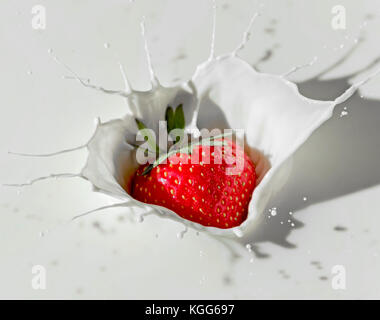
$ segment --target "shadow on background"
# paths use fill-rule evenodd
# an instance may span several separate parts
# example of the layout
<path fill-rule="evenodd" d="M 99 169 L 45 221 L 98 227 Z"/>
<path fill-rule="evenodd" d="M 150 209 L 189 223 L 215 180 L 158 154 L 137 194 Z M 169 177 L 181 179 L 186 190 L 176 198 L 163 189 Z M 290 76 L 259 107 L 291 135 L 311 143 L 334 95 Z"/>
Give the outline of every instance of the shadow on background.
<path fill-rule="evenodd" d="M 252 244 L 252 250 L 258 258 L 268 258 L 268 254 L 261 252 L 257 244 L 263 242 L 271 242 L 286 248 L 296 248 L 295 244 L 290 243 L 287 239 L 292 230 L 303 227 L 303 223 L 295 219 L 289 212 L 295 213 L 304 208 L 313 204 L 329 200 L 380 184 L 380 100 L 373 100 L 360 97 L 360 93 L 358 92 L 345 103 L 336 106 L 333 116 L 318 129 L 297 151 L 293 157 L 293 167 L 292 172 L 286 185 L 271 201 L 267 209 L 277 207 L 277 215 L 271 219 L 265 218 L 260 221 L 254 233 L 244 237 L 239 242 L 244 245 L 248 243 Z M 300 93 L 309 98 L 321 100 L 333 100 L 350 87 L 349 80 L 352 75 L 346 77 L 329 80 L 322 80 L 315 78 L 298 84 Z M 212 127 L 227 128 L 228 124 L 221 110 L 209 98 L 201 103 L 207 105 L 207 113 L 200 110 L 199 118 L 202 123 L 198 123 L 200 127 Z M 349 113 L 344 116 L 340 115 L 344 108 Z M 268 210 L 262 214 L 270 215 Z"/>
<path fill-rule="evenodd" d="M 343 104 L 336 106 L 333 117 L 325 123 L 298 149 L 293 158 L 293 167 L 292 172 L 286 185 L 272 200 L 269 207 L 277 207 L 277 216 L 273 219 L 264 219 L 257 228 L 255 233 L 241 240 L 242 242 L 256 244 L 262 242 L 271 242 L 287 248 L 297 247 L 286 239 L 292 230 L 302 227 L 302 223 L 296 220 L 289 212 L 296 212 L 310 205 L 329 200 L 380 184 L 380 172 L 379 168 L 380 160 L 380 100 L 374 100 L 361 98 L 358 92 Z M 321 100 L 332 100 L 341 94 L 350 86 L 348 77 L 329 80 L 312 79 L 298 84 L 300 93 L 309 98 Z M 260 252 L 257 246 L 252 248 L 257 257 L 267 257 L 269 256 Z M 340 116 L 344 106 L 349 114 Z M 304 197 L 308 198 L 305 202 Z"/>

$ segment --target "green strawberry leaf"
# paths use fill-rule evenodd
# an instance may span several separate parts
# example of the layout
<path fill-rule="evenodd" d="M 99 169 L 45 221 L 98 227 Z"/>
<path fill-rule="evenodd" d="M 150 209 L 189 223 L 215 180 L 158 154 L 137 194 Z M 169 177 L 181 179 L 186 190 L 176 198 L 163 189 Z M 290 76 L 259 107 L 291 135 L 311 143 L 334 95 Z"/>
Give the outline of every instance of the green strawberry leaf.
<path fill-rule="evenodd" d="M 144 123 L 137 119 L 135 119 L 135 121 L 137 125 L 139 130 L 142 130 L 147 128 L 144 124 Z"/>
<path fill-rule="evenodd" d="M 165 114 L 165 119 L 167 123 L 167 131 L 169 135 L 172 131 L 172 130 L 179 129 L 183 131 L 185 127 L 185 118 L 183 110 L 183 104 L 179 104 L 174 111 L 171 105 L 167 107 Z M 177 136 L 175 141 L 174 144 L 178 143 L 180 141 L 181 137 Z M 185 132 L 183 132 L 182 137 L 184 133 Z"/>
<path fill-rule="evenodd" d="M 181 104 L 179 104 L 175 110 L 174 116 L 175 128 L 178 129 L 184 129 L 185 127 L 185 118 L 183 109 L 183 105 Z"/>
<path fill-rule="evenodd" d="M 146 175 L 151 172 L 151 171 L 154 167 L 153 164 L 149 164 L 146 168 L 145 166 L 144 172 L 143 170 L 142 175 Z"/>
<path fill-rule="evenodd" d="M 175 130 L 175 125 L 174 114 L 175 114 L 171 106 L 168 106 L 166 110 L 165 117 L 165 119 L 167 123 L 167 132 L 170 133 L 174 128 Z"/>

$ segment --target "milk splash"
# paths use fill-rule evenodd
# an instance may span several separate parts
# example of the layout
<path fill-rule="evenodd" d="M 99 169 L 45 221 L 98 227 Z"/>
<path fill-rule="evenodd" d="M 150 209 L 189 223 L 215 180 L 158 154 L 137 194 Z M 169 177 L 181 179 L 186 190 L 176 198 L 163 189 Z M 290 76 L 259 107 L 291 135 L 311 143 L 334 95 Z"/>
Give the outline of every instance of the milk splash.
<path fill-rule="evenodd" d="M 185 225 L 185 229 L 177 235 L 181 239 L 189 227 L 212 235 L 240 237 L 253 232 L 259 218 L 264 217 L 263 211 L 273 195 L 283 187 L 286 182 L 291 166 L 291 158 L 294 153 L 320 125 L 331 117 L 335 106 L 349 99 L 357 89 L 378 74 L 380 70 L 353 85 L 333 101 L 321 101 L 309 99 L 300 94 L 296 85 L 286 78 L 292 74 L 315 63 L 316 57 L 309 63 L 292 68 L 289 72 L 283 75 L 272 75 L 258 72 L 238 55 L 249 40 L 254 21 L 259 16 L 256 12 L 250 20 L 249 25 L 237 47 L 228 54 L 215 56 L 215 42 L 217 6 L 213 0 L 213 19 L 209 58 L 198 66 L 190 80 L 177 86 L 165 87 L 161 85 L 154 71 L 145 34 L 145 18 L 141 24 L 141 29 L 151 82 L 151 89 L 147 91 L 138 91 L 133 89 L 121 64 L 119 64 L 124 86 L 124 90 L 112 90 L 92 84 L 90 80 L 81 77 L 57 58 L 49 48 L 49 54 L 72 75 L 65 78 L 77 80 L 82 86 L 108 94 L 119 96 L 126 101 L 127 111 L 124 117 L 103 123 L 98 118 L 95 124 L 95 131 L 87 142 L 77 147 L 46 154 L 11 153 L 19 156 L 48 157 L 87 148 L 88 156 L 85 166 L 79 173 L 69 173 L 53 174 L 37 178 L 21 184 L 9 184 L 7 186 L 24 187 L 45 179 L 72 178 L 77 177 L 90 181 L 94 191 L 103 193 L 122 200 L 118 203 L 97 208 L 81 214 L 72 219 L 76 219 L 95 212 L 112 208 L 140 208 L 143 212 L 138 219 L 142 222 L 145 216 L 152 214 L 177 221 Z M 224 115 L 230 128 L 245 130 L 245 144 L 249 155 L 256 166 L 258 182 L 249 205 L 248 217 L 238 228 L 222 229 L 207 227 L 185 220 L 166 208 L 140 202 L 132 198 L 128 192 L 130 183 L 137 166 L 134 144 L 138 129 L 134 120 L 138 118 L 157 133 L 159 120 L 165 120 L 165 110 L 168 105 L 177 105 L 183 103 L 187 132 L 197 134 L 199 128 L 208 128 L 208 118 L 212 118 L 211 103 Z M 198 118 L 200 107 L 206 111 L 207 117 Z"/>

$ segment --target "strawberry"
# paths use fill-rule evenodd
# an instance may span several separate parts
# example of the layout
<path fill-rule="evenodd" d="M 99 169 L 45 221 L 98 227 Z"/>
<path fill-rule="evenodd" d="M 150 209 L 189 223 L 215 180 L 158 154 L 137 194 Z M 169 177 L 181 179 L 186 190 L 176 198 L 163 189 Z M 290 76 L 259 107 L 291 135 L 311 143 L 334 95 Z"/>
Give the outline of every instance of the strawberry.
<path fill-rule="evenodd" d="M 135 173 L 131 187 L 131 193 L 134 198 L 143 202 L 168 208 L 183 218 L 206 226 L 226 229 L 238 226 L 246 219 L 251 196 L 256 184 L 255 166 L 244 151 L 230 140 L 224 139 L 222 145 L 205 145 L 199 144 L 192 147 L 191 154 L 180 151 L 167 157 L 166 163 L 161 163 L 153 167 L 149 164 L 141 165 Z M 236 166 L 237 157 L 242 157 L 244 165 L 238 174 L 228 175 L 226 170 Z M 199 163 L 194 163 L 193 159 L 199 159 Z M 201 162 L 205 159 L 210 160 Z"/>

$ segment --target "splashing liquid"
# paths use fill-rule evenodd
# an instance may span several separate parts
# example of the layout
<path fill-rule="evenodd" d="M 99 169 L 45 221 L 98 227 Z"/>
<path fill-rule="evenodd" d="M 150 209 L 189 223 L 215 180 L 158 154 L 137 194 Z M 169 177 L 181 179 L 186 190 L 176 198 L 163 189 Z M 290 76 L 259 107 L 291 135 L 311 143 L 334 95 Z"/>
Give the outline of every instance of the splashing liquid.
<path fill-rule="evenodd" d="M 271 78 L 274 84 L 281 81 L 293 89 L 293 85 L 286 78 L 304 68 L 312 66 L 317 60 L 315 56 L 309 63 L 293 67 L 290 71 L 281 76 L 262 75 L 251 67 L 248 71 L 247 63 L 238 56 L 239 52 L 243 50 L 251 35 L 251 30 L 257 17 L 259 17 L 258 13 L 253 14 L 238 46 L 228 54 L 221 56 L 215 56 L 216 23 L 217 9 L 215 0 L 213 0 L 212 28 L 209 57 L 206 61 L 197 66 L 194 76 L 188 81 L 177 87 L 162 87 L 154 71 L 148 44 L 146 37 L 145 16 L 141 23 L 141 33 L 144 40 L 144 48 L 151 81 L 151 90 L 144 92 L 134 90 L 130 84 L 123 66 L 119 63 L 120 70 L 124 85 L 124 90 L 111 90 L 91 83 L 90 79 L 81 77 L 55 55 L 50 48 L 48 52 L 56 62 L 65 68 L 71 75 L 64 78 L 77 80 L 82 86 L 108 94 L 119 96 L 125 100 L 129 111 L 132 115 L 145 116 L 144 112 L 138 105 L 149 104 L 153 103 L 152 108 L 160 109 L 158 102 L 169 101 L 178 94 L 189 95 L 192 107 L 190 111 L 192 115 L 191 120 L 187 125 L 187 129 L 195 133 L 199 110 L 201 100 L 210 94 L 211 81 L 223 82 L 223 79 L 213 78 L 213 73 L 222 72 L 229 69 L 229 64 L 247 70 L 245 76 Z M 24 187 L 46 179 L 69 178 L 79 177 L 92 183 L 95 190 L 126 200 L 112 205 L 97 208 L 75 216 L 73 220 L 98 211 L 120 207 L 131 208 L 135 207 L 142 208 L 146 212 L 140 216 L 141 222 L 146 215 L 155 214 L 161 217 L 171 219 L 184 224 L 185 229 L 179 233 L 177 237 L 182 238 L 190 226 L 199 231 L 210 231 L 211 236 L 225 235 L 214 228 L 207 229 L 179 218 L 176 214 L 161 207 L 147 205 L 134 200 L 126 193 L 118 177 L 106 180 L 104 174 L 111 174 L 107 171 L 102 171 L 94 167 L 89 160 L 80 173 L 67 173 L 53 174 L 33 179 L 25 183 L 17 184 L 7 184 L 7 186 Z M 257 201 L 257 206 L 252 205 L 251 216 L 260 214 L 270 198 L 266 194 L 271 194 L 279 188 L 264 188 L 273 178 L 275 170 L 279 170 L 287 158 L 307 139 L 311 132 L 329 118 L 335 106 L 349 99 L 356 91 L 360 87 L 379 74 L 380 69 L 359 82 L 355 83 L 341 95 L 334 100 L 320 105 L 327 110 L 316 123 L 288 153 L 284 152 L 277 164 L 272 163 L 271 174 L 269 168 L 263 169 L 258 165 L 256 170 L 262 170 L 261 184 L 263 191 L 257 192 L 252 201 Z M 113 125 L 118 126 L 113 132 L 113 139 L 117 142 L 124 145 L 125 150 L 133 150 L 131 145 L 125 142 L 125 137 L 128 131 L 122 120 L 115 120 L 111 123 L 103 123 L 97 118 L 95 130 L 87 142 L 76 147 L 45 154 L 33 154 L 10 152 L 10 154 L 29 157 L 50 157 L 87 148 L 90 160 L 106 150 L 101 149 L 99 137 Z M 231 233 L 238 237 L 242 237 L 247 230 L 245 226 L 234 228 Z M 247 83 L 247 87 L 242 87 L 240 91 L 251 90 Z M 155 114 L 155 110 L 148 110 L 151 114 Z M 104 47 L 108 48 L 109 44 L 105 42 Z M 253 139 L 259 146 L 260 141 Z M 300 100 L 305 98 L 300 96 Z M 306 196 L 303 200 L 307 200 Z"/>

